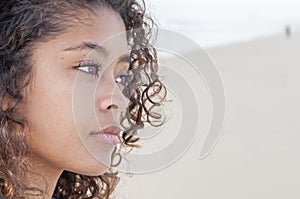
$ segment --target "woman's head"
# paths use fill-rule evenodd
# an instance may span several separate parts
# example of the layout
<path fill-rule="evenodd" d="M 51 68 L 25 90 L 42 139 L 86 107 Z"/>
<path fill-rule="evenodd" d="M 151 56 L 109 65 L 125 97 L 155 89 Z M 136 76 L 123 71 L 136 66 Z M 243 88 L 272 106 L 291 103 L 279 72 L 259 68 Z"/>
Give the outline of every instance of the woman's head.
<path fill-rule="evenodd" d="M 0 126 L 0 175 L 1 195 L 10 198 L 16 198 L 31 193 L 40 193 L 46 190 L 42 187 L 37 185 L 40 176 L 46 181 L 56 180 L 52 177 L 58 175 L 65 169 L 58 182 L 54 194 L 59 198 L 76 198 L 86 195 L 88 190 L 93 197 L 106 198 L 117 184 L 117 175 L 107 171 L 114 145 L 102 137 L 102 131 L 108 127 L 120 127 L 120 123 L 126 124 L 125 130 L 121 137 L 122 144 L 133 146 L 136 140 L 135 134 L 138 129 L 142 128 L 145 121 L 149 122 L 152 116 L 158 120 L 157 114 L 151 114 L 151 104 L 156 106 L 161 102 L 154 102 L 152 98 L 164 91 L 157 75 L 156 53 L 149 43 L 149 32 L 141 28 L 151 27 L 153 21 L 145 18 L 143 6 L 134 0 L 123 1 L 85 0 L 12 0 L 0 2 L 0 101 L 1 105 Z M 118 128 L 113 128 L 110 132 L 118 133 Z M 126 112 L 121 119 L 121 111 Z M 128 78 L 128 69 L 132 77 Z M 108 139 L 114 140 L 113 136 Z M 122 78 L 125 78 L 125 85 Z"/>

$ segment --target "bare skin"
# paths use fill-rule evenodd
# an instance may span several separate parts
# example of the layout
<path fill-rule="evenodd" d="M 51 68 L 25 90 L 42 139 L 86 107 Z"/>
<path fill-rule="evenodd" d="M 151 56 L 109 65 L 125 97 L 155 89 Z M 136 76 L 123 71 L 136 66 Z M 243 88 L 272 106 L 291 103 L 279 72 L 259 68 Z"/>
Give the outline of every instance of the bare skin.
<path fill-rule="evenodd" d="M 22 109 L 29 122 L 28 142 L 32 153 L 30 170 L 40 175 L 39 176 L 28 173 L 29 182 L 43 189 L 47 187 L 46 199 L 51 197 L 58 179 L 62 172 L 66 170 L 86 175 L 101 175 L 107 170 L 114 144 L 95 142 L 89 137 L 89 132 L 96 129 L 112 125 L 119 126 L 117 119 L 126 106 L 127 101 L 121 92 L 119 85 L 115 81 L 118 75 L 128 70 L 128 63 L 122 60 L 114 59 L 112 57 L 127 51 L 127 44 L 126 37 L 120 36 L 117 47 L 113 45 L 108 45 L 106 50 L 107 56 L 100 52 L 95 52 L 88 48 L 78 46 L 86 42 L 100 45 L 111 36 L 125 31 L 124 23 L 118 14 L 106 8 L 100 8 L 96 15 L 88 13 L 84 22 L 67 29 L 64 33 L 46 42 L 36 43 L 32 59 L 35 72 L 31 87 Z M 80 118 L 80 120 L 74 121 L 73 96 L 75 82 L 78 78 L 83 93 L 78 101 L 89 101 L 94 111 L 93 115 L 89 116 L 89 112 L 85 113 L 87 117 Z M 76 68 L 80 63 L 91 60 L 102 65 L 109 65 L 101 72 L 101 78 L 95 78 L 93 68 L 87 73 L 85 68 Z M 97 147 L 94 152 L 98 154 L 97 159 L 84 145 L 94 143 Z M 98 126 L 89 121 L 96 114 Z M 92 98 L 87 98 L 87 90 L 91 90 L 94 94 Z M 80 110 L 86 110 L 84 103 L 83 104 Z M 80 129 L 81 137 L 79 136 L 78 129 Z M 45 179 L 47 183 L 40 177 L 41 176 Z M 99 161 L 99 156 L 103 161 Z"/>

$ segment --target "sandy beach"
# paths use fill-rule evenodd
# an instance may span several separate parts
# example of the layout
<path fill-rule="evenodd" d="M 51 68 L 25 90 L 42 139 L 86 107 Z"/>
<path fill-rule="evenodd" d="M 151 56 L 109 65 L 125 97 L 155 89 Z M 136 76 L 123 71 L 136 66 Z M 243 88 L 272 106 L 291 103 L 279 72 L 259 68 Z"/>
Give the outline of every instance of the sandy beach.
<path fill-rule="evenodd" d="M 226 93 L 226 120 L 221 138 L 212 153 L 205 160 L 199 160 L 198 156 L 200 139 L 197 139 L 183 157 L 169 167 L 156 172 L 136 175 L 132 178 L 127 178 L 119 185 L 124 187 L 118 193 L 121 198 L 140 199 L 259 199 L 300 199 L 300 158 L 299 154 L 300 148 L 300 121 L 300 93 L 299 89 L 300 81 L 300 34 L 292 34 L 290 38 L 286 38 L 283 34 L 261 38 L 251 41 L 224 46 L 206 50 L 216 65 L 222 77 Z"/>

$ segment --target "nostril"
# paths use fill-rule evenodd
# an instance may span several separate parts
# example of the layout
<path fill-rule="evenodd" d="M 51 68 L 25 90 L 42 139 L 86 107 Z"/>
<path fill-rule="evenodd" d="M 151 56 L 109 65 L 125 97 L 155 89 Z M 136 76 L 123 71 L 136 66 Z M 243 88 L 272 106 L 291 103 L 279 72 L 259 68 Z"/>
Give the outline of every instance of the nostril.
<path fill-rule="evenodd" d="M 114 109 L 118 109 L 118 106 L 113 104 L 111 105 L 110 105 L 106 108 L 109 110 Z"/>

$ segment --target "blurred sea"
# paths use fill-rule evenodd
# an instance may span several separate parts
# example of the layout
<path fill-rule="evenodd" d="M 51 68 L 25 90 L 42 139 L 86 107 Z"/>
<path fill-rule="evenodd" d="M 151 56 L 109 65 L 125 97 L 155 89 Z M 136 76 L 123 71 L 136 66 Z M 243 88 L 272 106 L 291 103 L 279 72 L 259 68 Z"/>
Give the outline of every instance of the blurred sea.
<path fill-rule="evenodd" d="M 300 11 L 299 13 L 300 4 L 300 0 L 245 0 L 241 1 L 235 0 L 175 0 L 147 0 L 148 8 L 152 16 L 156 18 L 162 28 L 166 28 L 183 34 L 194 40 L 200 45 L 207 48 L 224 45 L 225 44 L 249 40 L 260 37 L 277 34 L 285 34 L 287 25 L 290 29 L 291 33 L 300 31 Z"/>

